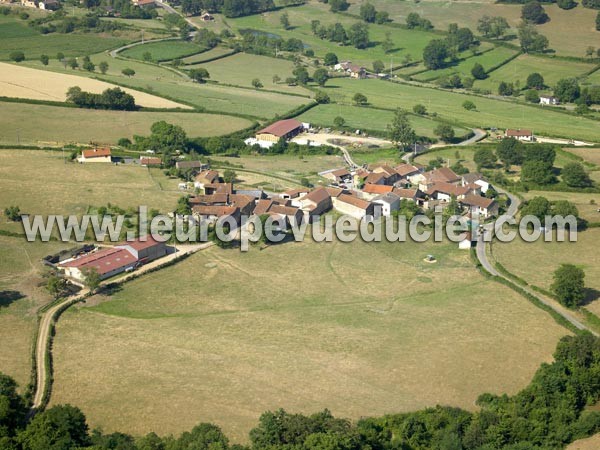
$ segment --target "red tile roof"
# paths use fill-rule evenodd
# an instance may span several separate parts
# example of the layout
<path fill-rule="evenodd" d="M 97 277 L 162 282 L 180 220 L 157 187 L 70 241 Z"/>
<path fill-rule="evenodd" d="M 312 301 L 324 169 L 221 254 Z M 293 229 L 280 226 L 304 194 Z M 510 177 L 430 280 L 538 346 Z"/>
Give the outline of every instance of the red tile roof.
<path fill-rule="evenodd" d="M 444 182 L 448 183 L 457 182 L 462 179 L 453 171 L 447 167 L 442 167 L 437 169 L 436 169 L 426 173 L 425 175 L 427 180 L 431 182 Z"/>
<path fill-rule="evenodd" d="M 109 148 L 100 148 L 98 149 L 93 149 L 83 150 L 82 153 L 83 157 L 87 159 L 88 158 L 102 157 L 111 156 L 111 149 Z"/>
<path fill-rule="evenodd" d="M 161 246 L 165 243 L 154 239 L 151 235 L 147 235 L 144 240 L 139 239 L 139 238 L 134 241 L 121 243 L 116 247 L 120 248 L 124 246 L 129 246 L 139 252 L 139 251 L 156 246 Z"/>
<path fill-rule="evenodd" d="M 162 163 L 161 159 L 157 157 L 140 157 L 140 164 L 148 166 L 149 165 L 161 165 Z"/>
<path fill-rule="evenodd" d="M 411 174 L 419 172 L 418 168 L 410 164 L 401 164 L 394 169 L 399 175 L 403 177 Z"/>
<path fill-rule="evenodd" d="M 505 133 L 506 136 L 513 137 L 529 137 L 533 134 L 531 130 L 523 129 L 507 129 Z"/>
<path fill-rule="evenodd" d="M 494 203 L 494 199 L 490 199 L 488 198 L 476 195 L 466 195 L 460 202 L 467 205 L 471 206 L 475 206 L 483 208 L 488 208 Z"/>
<path fill-rule="evenodd" d="M 82 257 L 76 259 L 61 265 L 63 267 L 68 267 L 77 268 L 82 271 L 88 269 L 95 269 L 99 275 L 103 275 L 114 270 L 134 264 L 137 260 L 132 253 L 123 248 L 107 248 L 109 249 L 100 250 Z"/>
<path fill-rule="evenodd" d="M 372 184 L 366 183 L 368 184 L 365 184 L 362 190 L 366 193 L 373 194 L 382 194 L 390 192 L 392 192 L 393 188 L 393 186 L 382 185 Z"/>
<path fill-rule="evenodd" d="M 348 194 L 343 194 L 338 197 L 338 201 L 342 201 L 343 202 L 365 210 L 371 205 L 371 203 L 367 201 Z"/>
<path fill-rule="evenodd" d="M 272 134 L 279 137 L 283 137 L 289 133 L 294 131 L 299 128 L 302 127 L 302 123 L 295 119 L 284 119 L 286 120 L 281 120 L 274 123 L 259 131 L 257 134 L 262 134 L 264 133 L 268 134 Z"/>
<path fill-rule="evenodd" d="M 200 215 L 207 216 L 217 216 L 217 217 L 233 215 L 239 211 L 239 208 L 232 206 L 210 205 L 199 205 L 192 208 L 193 213 Z"/>
<path fill-rule="evenodd" d="M 444 193 L 445 194 L 457 196 L 462 195 L 466 195 L 470 190 L 469 188 L 443 182 L 439 182 L 432 185 L 427 192 L 430 196 L 436 192 Z"/>

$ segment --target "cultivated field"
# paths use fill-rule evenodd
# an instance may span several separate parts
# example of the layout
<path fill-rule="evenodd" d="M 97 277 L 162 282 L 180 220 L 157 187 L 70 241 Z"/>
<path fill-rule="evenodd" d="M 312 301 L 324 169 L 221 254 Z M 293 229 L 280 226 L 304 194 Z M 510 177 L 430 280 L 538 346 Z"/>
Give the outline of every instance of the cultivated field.
<path fill-rule="evenodd" d="M 560 136 L 600 141 L 600 128 L 597 121 L 544 109 L 507 101 L 496 100 L 470 95 L 377 80 L 364 80 L 336 79 L 329 82 L 325 90 L 333 99 L 350 104 L 355 93 L 359 92 L 367 96 L 369 103 L 375 106 L 390 108 L 402 107 L 409 110 L 418 103 L 425 105 L 430 113 L 435 112 L 442 118 L 455 121 L 459 124 L 467 124 L 480 127 L 519 128 L 533 128 L 538 135 Z M 472 101 L 478 108 L 473 111 L 467 111 L 461 106 L 466 99 Z"/>
<path fill-rule="evenodd" d="M 182 126 L 190 137 L 213 136 L 226 134 L 251 126 L 252 122 L 241 118 L 214 114 L 171 112 L 132 112 L 95 110 L 41 105 L 0 102 L 0 112 L 4 118 L 4 126 L 0 130 L 0 144 L 28 144 L 53 145 L 61 143 L 81 143 L 86 144 L 92 142 L 108 144 L 116 144 L 121 137 L 132 139 L 134 135 L 149 135 L 151 124 L 162 120 Z M 81 126 L 65 126 L 65 123 L 70 124 L 85 123 L 85 127 Z"/>
<path fill-rule="evenodd" d="M 120 52 L 120 55 L 129 58 L 143 60 L 145 52 L 151 53 L 152 60 L 157 61 L 162 61 L 185 57 L 202 52 L 205 48 L 195 43 L 177 40 L 167 40 L 169 41 L 154 42 L 135 46 Z"/>
<path fill-rule="evenodd" d="M 309 96 L 311 92 L 299 86 L 289 86 L 283 82 L 286 78 L 293 76 L 294 65 L 291 61 L 263 56 L 240 53 L 238 54 L 221 59 L 212 62 L 199 64 L 198 67 L 204 67 L 210 72 L 211 79 L 222 83 L 250 87 L 253 79 L 259 79 L 267 90 L 274 90 L 298 93 Z M 272 80 L 274 75 L 278 75 L 282 81 L 275 84 Z"/>
<path fill-rule="evenodd" d="M 387 126 L 391 123 L 394 114 L 392 111 L 352 106 L 351 105 L 325 104 L 311 109 L 299 116 L 299 120 L 322 126 L 334 126 L 334 119 L 338 116 L 344 118 L 346 126 L 350 129 L 362 129 L 373 130 L 382 132 L 387 130 Z M 409 117 L 412 126 L 418 134 L 423 136 L 434 137 L 433 131 L 440 123 L 425 117 L 412 115 Z M 454 129 L 457 136 L 465 135 L 468 131 L 464 128 L 457 126 Z"/>
<path fill-rule="evenodd" d="M 475 398 L 484 391 L 514 393 L 527 384 L 542 361 L 549 361 L 557 339 L 566 332 L 547 315 L 505 287 L 482 278 L 473 267 L 467 252 L 459 252 L 455 245 L 381 244 L 317 244 L 307 243 L 276 246 L 243 254 L 236 250 L 209 249 L 181 263 L 128 284 L 110 298 L 92 297 L 90 306 L 70 310 L 59 322 L 55 344 L 55 381 L 52 404 L 69 403 L 80 405 L 92 426 L 141 434 L 153 430 L 160 434 L 182 431 L 201 421 L 215 422 L 237 440 L 244 440 L 262 411 L 282 407 L 295 412 L 311 412 L 327 407 L 336 415 L 355 418 L 368 415 L 411 410 L 437 404 L 450 404 L 472 409 Z M 428 252 L 437 255 L 439 262 L 433 265 L 422 262 Z M 166 406 L 179 405 L 165 416 Z M 114 414 L 114 404 L 119 404 L 119 414 Z"/>
<path fill-rule="evenodd" d="M 497 94 L 498 85 L 501 81 L 508 82 L 512 82 L 521 87 L 525 87 L 528 75 L 535 72 L 541 73 L 547 86 L 552 87 L 562 78 L 577 77 L 581 77 L 595 66 L 592 64 L 528 55 L 524 54 L 496 70 L 490 73 L 488 78 L 484 80 L 479 80 L 475 82 L 475 87 L 483 89 L 488 89 Z"/>
<path fill-rule="evenodd" d="M 79 76 L 37 70 L 12 64 L 0 63 L 0 96 L 19 98 L 26 98 L 38 100 L 65 101 L 67 91 L 70 87 L 78 86 L 85 91 L 97 93 L 116 86 L 101 81 Z M 192 109 L 188 106 L 180 104 L 160 97 L 142 92 L 124 88 L 124 90 L 134 96 L 137 104 L 144 107 L 161 108 L 177 108 Z"/>

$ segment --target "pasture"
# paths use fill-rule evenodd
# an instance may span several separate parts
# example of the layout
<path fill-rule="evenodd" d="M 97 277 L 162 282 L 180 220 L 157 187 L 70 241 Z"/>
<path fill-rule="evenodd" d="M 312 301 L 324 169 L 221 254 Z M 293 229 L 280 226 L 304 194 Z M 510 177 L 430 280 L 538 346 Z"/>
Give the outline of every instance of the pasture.
<path fill-rule="evenodd" d="M 295 38 L 302 40 L 318 56 L 322 57 L 329 52 L 335 53 L 340 60 L 350 60 L 356 63 L 371 67 L 372 62 L 379 59 L 388 64 L 392 58 L 397 65 L 406 55 L 410 55 L 414 59 L 421 59 L 422 50 L 432 38 L 440 38 L 436 34 L 418 30 L 409 30 L 373 24 L 369 25 L 369 32 L 370 40 L 374 45 L 366 49 L 357 49 L 350 45 L 341 46 L 337 43 L 320 39 L 312 34 L 310 24 L 312 20 L 319 19 L 323 25 L 338 22 L 349 28 L 357 19 L 329 12 L 329 5 L 317 2 L 312 2 L 303 6 L 284 9 L 288 14 L 292 29 L 284 30 L 279 21 L 282 11 L 271 12 L 228 20 L 229 25 L 239 30 L 244 29 L 258 30 L 276 35 L 286 39 Z M 394 47 L 390 54 L 386 54 L 378 43 L 385 41 L 385 33 L 389 31 Z"/>
<path fill-rule="evenodd" d="M 201 53 L 191 56 L 182 59 L 185 65 L 191 64 L 195 64 L 204 62 L 204 61 L 230 53 L 232 50 L 225 47 L 218 46 L 211 49 Z"/>
<path fill-rule="evenodd" d="M 479 55 L 470 57 L 461 61 L 454 65 L 438 70 L 429 70 L 413 76 L 415 80 L 427 81 L 450 75 L 457 74 L 463 78 L 468 77 L 472 78 L 471 70 L 476 63 L 481 64 L 486 71 L 500 64 L 515 55 L 517 51 L 502 47 L 497 47 Z"/>
<path fill-rule="evenodd" d="M 150 53 L 152 61 L 161 61 L 170 60 L 178 58 L 182 58 L 196 54 L 205 50 L 204 47 L 192 42 L 177 40 L 168 40 L 164 41 L 147 43 L 129 48 L 119 53 L 121 56 L 133 59 L 144 60 L 144 53 Z"/>
<path fill-rule="evenodd" d="M 148 135 L 152 124 L 162 120 L 182 126 L 190 137 L 213 136 L 227 134 L 250 126 L 253 123 L 245 119 L 217 114 L 162 112 L 134 112 L 95 110 L 41 105 L 0 102 L 0 110 L 4 118 L 5 126 L 0 129 L 0 143 L 4 145 L 18 143 L 22 144 L 51 145 L 66 143 L 87 143 L 94 142 L 106 144 L 116 144 L 121 137 L 132 139 L 134 135 Z M 86 126 L 75 126 L 82 123 Z M 65 127 L 65 123 L 73 125 Z"/>
<path fill-rule="evenodd" d="M 333 127 L 335 117 L 339 116 L 344 118 L 346 127 L 353 130 L 358 129 L 374 130 L 380 132 L 385 132 L 388 125 L 392 122 L 394 113 L 392 111 L 337 104 L 324 104 L 311 109 L 299 116 L 299 120 L 309 122 L 314 125 Z M 440 124 L 431 118 L 414 115 L 410 115 L 409 118 L 412 126 L 415 130 L 417 134 L 421 136 L 434 137 L 434 129 Z M 457 136 L 464 135 L 469 131 L 459 126 L 454 127 Z"/>
<path fill-rule="evenodd" d="M 110 297 L 95 296 L 85 306 L 69 310 L 59 322 L 54 347 L 55 381 L 51 404 L 72 403 L 82 408 L 92 427 L 100 426 L 106 431 L 177 433 L 201 421 L 217 423 L 236 441 L 244 441 L 262 412 L 282 407 L 295 412 L 312 412 L 327 407 L 335 414 L 356 419 L 362 416 L 412 410 L 438 404 L 450 404 L 472 409 L 480 392 L 514 393 L 526 385 L 541 362 L 550 360 L 558 338 L 567 332 L 547 315 L 502 285 L 484 279 L 473 267 L 468 252 L 460 252 L 455 244 L 373 243 L 356 242 L 352 244 L 291 243 L 243 253 L 211 248 L 167 269 L 131 282 Z M 429 252 L 437 256 L 438 264 L 427 264 L 422 260 Z M 179 406 L 165 416 L 165 407 L 175 404 Z M 119 415 L 114 414 L 114 404 L 119 404 Z"/>
<path fill-rule="evenodd" d="M 102 81 L 70 74 L 50 72 L 6 63 L 0 63 L 0 96 L 62 102 L 66 101 L 66 94 L 70 87 L 78 86 L 84 91 L 99 93 L 105 90 L 116 86 Z M 137 105 L 145 107 L 158 108 L 176 108 L 191 109 L 190 107 L 173 101 L 143 92 L 122 88 L 128 93 L 134 96 Z"/>
<path fill-rule="evenodd" d="M 600 166 L 600 149 L 596 148 L 574 147 L 565 149 L 566 151 L 584 159 L 586 161 L 595 165 Z"/>
<path fill-rule="evenodd" d="M 27 21 L 22 20 L 13 15 L 9 16 L 0 15 L 0 36 L 2 36 L 2 44 L 0 48 L 0 60 L 8 60 L 10 53 L 14 51 L 23 51 L 27 59 L 38 59 L 42 53 L 53 57 L 60 51 L 68 57 L 81 56 L 96 53 L 123 45 L 137 38 L 137 34 L 130 30 L 122 30 L 116 31 L 112 34 L 84 33 L 78 33 L 64 34 L 54 33 L 43 35 L 28 25 Z"/>
<path fill-rule="evenodd" d="M 482 127 L 515 128 L 532 128 L 539 135 L 586 139 L 593 141 L 600 141 L 600 128 L 597 121 L 513 102 L 492 99 L 462 93 L 419 87 L 407 84 L 376 80 L 335 79 L 330 81 L 324 90 L 336 101 L 351 104 L 353 95 L 358 92 L 367 96 L 370 105 L 387 108 L 401 107 L 410 110 L 417 102 L 425 105 L 430 113 L 436 112 L 442 118 L 460 125 L 466 125 Z M 462 105 L 467 99 L 476 105 L 477 109 L 472 111 L 465 110 Z"/>
<path fill-rule="evenodd" d="M 243 53 L 239 53 L 234 55 L 214 61 L 206 63 L 201 63 L 196 67 L 203 67 L 207 69 L 212 80 L 222 83 L 247 87 L 252 87 L 252 80 L 259 79 L 267 90 L 287 91 L 304 95 L 311 95 L 311 92 L 304 88 L 299 86 L 290 86 L 282 80 L 292 76 L 292 72 L 295 68 L 293 62 L 283 59 L 278 59 L 265 56 L 254 55 Z M 275 75 L 279 76 L 281 81 L 277 83 L 272 82 Z M 191 69 L 197 66 L 195 65 L 190 66 Z"/>
<path fill-rule="evenodd" d="M 561 78 L 580 77 L 594 67 L 593 64 L 571 61 L 567 61 L 559 59 L 522 54 L 507 64 L 492 72 L 489 75 L 485 80 L 477 80 L 474 85 L 477 88 L 484 89 L 488 89 L 496 95 L 498 86 L 501 81 L 508 82 L 513 82 L 516 86 L 525 87 L 528 75 L 535 72 L 542 74 L 545 84 L 550 87 L 554 87 Z"/>
<path fill-rule="evenodd" d="M 567 200 L 573 203 L 577 206 L 580 216 L 585 219 L 591 222 L 600 222 L 600 214 L 598 210 L 600 203 L 600 194 L 588 193 L 566 192 L 540 191 L 530 191 L 524 194 L 525 199 L 530 199 L 536 196 L 543 196 L 550 200 Z"/>

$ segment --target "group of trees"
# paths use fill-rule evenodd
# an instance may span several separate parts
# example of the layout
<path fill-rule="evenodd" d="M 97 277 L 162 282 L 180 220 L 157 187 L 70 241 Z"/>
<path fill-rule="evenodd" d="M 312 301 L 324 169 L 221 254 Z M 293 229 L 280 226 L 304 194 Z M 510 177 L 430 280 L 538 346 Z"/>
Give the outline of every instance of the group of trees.
<path fill-rule="evenodd" d="M 536 0 L 532 0 L 523 5 L 521 12 L 521 18 L 525 21 L 529 23 L 536 24 L 542 24 L 548 21 L 549 18 L 540 2 Z"/>
<path fill-rule="evenodd" d="M 107 89 L 100 94 L 83 91 L 78 86 L 69 88 L 67 92 L 67 101 L 75 104 L 80 107 L 86 108 L 97 109 L 122 110 L 131 111 L 137 109 L 134 97 L 118 88 L 111 88 Z"/>
<path fill-rule="evenodd" d="M 447 64 L 447 60 L 456 60 L 458 53 L 471 48 L 475 48 L 478 44 L 472 32 L 469 28 L 460 28 L 455 24 L 450 24 L 448 32 L 448 37 L 445 39 L 432 39 L 423 50 L 423 61 L 426 67 L 433 70 L 442 68 Z M 483 71 L 483 78 L 485 78 L 485 71 Z"/>
<path fill-rule="evenodd" d="M 581 88 L 577 79 L 575 78 L 568 78 L 559 80 L 554 88 L 554 95 L 563 103 L 573 102 L 577 104 L 576 112 L 580 113 L 584 113 L 588 111 L 588 107 L 593 104 L 600 104 L 600 86 L 588 86 Z"/>
<path fill-rule="evenodd" d="M 412 12 L 407 15 L 406 24 L 407 28 L 411 29 L 432 30 L 434 27 L 430 20 L 426 19 L 422 17 L 417 13 Z"/>
<path fill-rule="evenodd" d="M 222 13 L 227 17 L 238 17 L 260 13 L 276 8 L 272 0 L 181 0 L 182 13 L 189 15 L 198 15 L 202 10 L 206 10 L 210 12 L 218 12 Z"/>
<path fill-rule="evenodd" d="M 389 13 L 384 11 L 377 11 L 375 7 L 370 3 L 367 2 L 361 5 L 360 10 L 360 16 L 365 22 L 372 23 L 382 24 L 390 21 Z"/>
<path fill-rule="evenodd" d="M 314 35 L 315 35 L 321 39 L 325 39 L 333 42 L 337 42 L 345 45 L 348 44 L 352 45 L 357 48 L 362 49 L 367 48 L 370 42 L 369 39 L 369 32 L 366 24 L 357 22 L 352 25 L 346 30 L 341 23 L 322 25 L 319 20 L 316 19 L 311 21 L 311 29 Z"/>
<path fill-rule="evenodd" d="M 242 42 L 234 41 L 233 48 L 240 51 L 262 55 L 274 55 L 277 49 L 281 51 L 296 52 L 304 52 L 304 43 L 299 39 L 295 38 L 285 39 L 266 33 L 260 33 L 250 29 L 244 29 L 239 31 L 242 37 Z"/>
<path fill-rule="evenodd" d="M 517 28 L 520 45 L 521 49 L 526 53 L 533 52 L 542 52 L 548 48 L 549 42 L 547 38 L 538 32 L 535 26 L 525 21 L 522 21 Z"/>
<path fill-rule="evenodd" d="M 98 430 L 90 431 L 85 416 L 78 408 L 68 405 L 57 405 L 39 413 L 26 423 L 27 404 L 18 393 L 16 382 L 0 373 L 0 445 L 6 450 L 63 450 L 92 448 L 96 450 L 267 450 L 354 450 L 363 449 L 384 450 L 393 449 L 414 450 L 433 449 L 456 450 L 496 449 L 511 450 L 564 448 L 567 444 L 600 431 L 600 413 L 587 408 L 600 400 L 600 385 L 597 381 L 597 374 L 600 370 L 600 340 L 588 333 L 562 337 L 556 348 L 553 362 L 542 364 L 527 387 L 514 395 L 481 394 L 477 399 L 478 411 L 472 412 L 449 406 L 437 406 L 413 412 L 360 419 L 356 422 L 334 417 L 327 409 L 311 415 L 291 414 L 282 409 L 263 413 L 256 427 L 250 431 L 248 445 L 231 445 L 226 435 L 215 425 L 202 423 L 178 436 L 161 437 L 153 433 L 137 438 L 118 432 L 105 434 Z M 562 266 L 555 276 L 555 292 L 572 297 L 579 292 L 581 273 L 569 266 Z M 414 207 L 405 202 L 402 206 L 411 213 Z M 578 302 L 580 295 L 568 301 Z"/>
<path fill-rule="evenodd" d="M 505 33 L 510 27 L 507 21 L 504 17 L 496 16 L 490 16 L 485 15 L 479 19 L 478 22 L 477 30 L 486 37 L 500 39 L 504 37 Z"/>

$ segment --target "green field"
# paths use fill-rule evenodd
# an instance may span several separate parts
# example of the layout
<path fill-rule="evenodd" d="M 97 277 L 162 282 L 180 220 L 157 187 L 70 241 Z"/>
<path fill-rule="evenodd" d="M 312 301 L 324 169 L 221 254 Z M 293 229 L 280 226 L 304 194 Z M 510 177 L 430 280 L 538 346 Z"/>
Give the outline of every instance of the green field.
<path fill-rule="evenodd" d="M 600 85 L 600 70 L 597 70 L 588 76 L 586 80 L 590 83 L 596 85 Z"/>
<path fill-rule="evenodd" d="M 230 53 L 232 50 L 225 47 L 218 46 L 211 49 L 201 53 L 184 58 L 183 59 L 184 64 L 194 64 L 201 63 L 207 60 Z"/>
<path fill-rule="evenodd" d="M 66 34 L 53 33 L 44 35 L 29 27 L 26 21 L 22 21 L 15 16 L 8 16 L 0 15 L 0 36 L 2 36 L 2 43 L 0 47 L 0 60 L 8 60 L 10 52 L 17 51 L 23 51 L 27 59 L 38 59 L 41 54 L 46 54 L 53 57 L 60 51 L 68 57 L 86 55 L 121 46 L 132 40 L 131 31 L 125 31 L 115 32 L 114 35 L 87 33 L 83 34 L 76 33 Z"/>
<path fill-rule="evenodd" d="M 190 137 L 223 135 L 250 126 L 251 122 L 242 118 L 212 114 L 190 113 L 105 111 L 42 105 L 0 102 L 0 108 L 4 114 L 5 126 L 0 129 L 0 144 L 31 143 L 37 144 L 50 143 L 84 143 L 95 142 L 115 145 L 119 138 L 126 137 L 131 139 L 135 135 L 148 135 L 152 124 L 161 120 L 182 126 Z M 85 126 L 65 126 L 65 123 L 75 124 L 84 122 Z"/>
<path fill-rule="evenodd" d="M 153 61 L 162 61 L 186 57 L 204 51 L 205 48 L 192 42 L 176 40 L 166 40 L 168 41 L 153 42 L 135 46 L 120 52 L 120 55 L 128 58 L 140 60 L 144 59 L 143 55 L 147 52 L 150 53 Z"/>
<path fill-rule="evenodd" d="M 394 113 L 391 111 L 360 107 L 348 105 L 331 104 L 317 106 L 299 116 L 299 120 L 305 121 L 315 125 L 333 127 L 335 117 L 340 116 L 344 118 L 346 127 L 350 129 L 364 129 L 382 132 L 386 131 L 393 118 Z M 428 118 L 414 115 L 410 115 L 410 121 L 417 134 L 423 136 L 434 137 L 433 131 L 440 123 Z M 469 133 L 465 128 L 459 127 L 455 127 L 455 135 L 460 136 Z"/>
<path fill-rule="evenodd" d="M 368 244 L 358 241 L 352 244 L 289 243 L 247 253 L 210 248 L 174 266 L 134 281 L 110 297 L 95 296 L 84 306 L 69 310 L 58 324 L 54 347 L 55 371 L 52 404 L 70 403 L 80 406 L 92 427 L 141 434 L 152 430 L 159 434 L 178 433 L 201 421 L 216 423 L 236 441 L 242 441 L 263 411 L 281 407 L 294 412 L 311 412 L 327 407 L 336 415 L 354 418 L 448 403 L 474 410 L 474 401 L 481 392 L 513 393 L 525 386 L 542 361 L 549 361 L 557 339 L 567 332 L 547 315 L 506 287 L 483 278 L 472 266 L 468 252 L 460 252 L 455 244 Z M 422 260 L 426 254 L 435 254 L 439 263 L 432 265 Z M 163 412 L 172 404 L 179 405 L 166 416 Z M 119 415 L 114 414 L 114 404 L 119 404 Z"/>
<path fill-rule="evenodd" d="M 477 88 L 491 90 L 495 95 L 498 85 L 501 81 L 517 83 L 519 87 L 525 87 L 528 75 L 535 72 L 541 73 L 547 86 L 553 87 L 561 78 L 580 77 L 595 66 L 592 64 L 528 55 L 525 54 L 518 57 L 512 61 L 489 74 L 488 78 L 484 80 L 477 80 L 474 85 Z"/>
<path fill-rule="evenodd" d="M 250 87 L 253 79 L 259 79 L 266 89 L 292 92 L 309 96 L 311 92 L 299 86 L 288 86 L 285 82 L 280 82 L 276 84 L 272 81 L 274 75 L 278 75 L 282 81 L 291 76 L 294 69 L 294 65 L 290 60 L 272 58 L 264 56 L 254 55 L 243 53 L 238 54 L 207 63 L 202 63 L 197 66 L 206 68 L 209 72 L 212 80 L 228 84 Z"/>
<path fill-rule="evenodd" d="M 382 42 L 385 38 L 385 33 L 389 30 L 391 39 L 394 43 L 394 50 L 389 54 L 385 54 L 380 45 L 376 45 L 367 49 L 362 50 L 349 46 L 341 46 L 336 43 L 320 39 L 312 34 L 310 27 L 311 20 L 318 19 L 323 24 L 339 22 L 348 27 L 358 20 L 349 17 L 330 13 L 328 5 L 316 2 L 312 2 L 303 6 L 286 9 L 293 30 L 284 30 L 280 24 L 279 19 L 282 12 L 272 12 L 228 20 L 229 25 L 237 29 L 253 29 L 271 33 L 286 39 L 297 38 L 301 40 L 313 50 L 317 56 L 323 56 L 328 52 L 334 52 L 340 60 L 348 60 L 365 65 L 370 68 L 373 61 L 379 59 L 389 65 L 390 59 L 394 60 L 396 65 L 409 53 L 413 59 L 421 59 L 422 50 L 430 40 L 441 36 L 432 33 L 416 30 L 408 30 L 372 24 L 369 27 L 370 40 L 375 43 Z"/>
<path fill-rule="evenodd" d="M 375 106 L 390 108 L 402 107 L 409 110 L 418 103 L 425 105 L 430 113 L 435 112 L 443 119 L 479 127 L 520 128 L 533 128 L 539 135 L 560 136 L 600 141 L 600 122 L 557 112 L 507 101 L 502 101 L 470 95 L 377 80 L 364 80 L 336 79 L 329 82 L 324 90 L 334 99 L 351 105 L 353 94 L 359 92 L 367 96 L 369 102 Z M 466 99 L 474 102 L 477 107 L 477 111 L 467 111 L 461 106 Z"/>
<path fill-rule="evenodd" d="M 417 80 L 427 81 L 454 74 L 458 74 L 462 77 L 472 77 L 471 70 L 476 63 L 481 64 L 486 71 L 508 59 L 515 55 L 517 51 L 502 47 L 497 47 L 489 51 L 485 52 L 480 55 L 468 58 L 459 62 L 458 64 L 439 70 L 430 70 L 418 74 L 412 77 Z"/>

